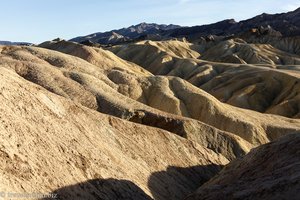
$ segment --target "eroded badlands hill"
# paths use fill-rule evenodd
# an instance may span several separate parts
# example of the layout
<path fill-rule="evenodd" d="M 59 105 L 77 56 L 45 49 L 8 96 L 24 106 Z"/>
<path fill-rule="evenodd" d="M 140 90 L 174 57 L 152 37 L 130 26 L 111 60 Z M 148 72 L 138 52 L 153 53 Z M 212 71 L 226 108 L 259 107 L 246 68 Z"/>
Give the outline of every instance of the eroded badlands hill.
<path fill-rule="evenodd" d="M 131 61 L 143 67 L 152 73 L 158 75 L 177 76 L 208 92 L 221 101 L 238 107 L 255 110 L 260 112 L 280 115 L 292 118 L 299 118 L 299 93 L 300 87 L 299 82 L 300 70 L 298 65 L 289 65 L 292 64 L 297 64 L 299 60 L 299 56 L 295 54 L 284 52 L 270 45 L 253 44 L 249 44 L 240 39 L 235 41 L 233 40 L 222 41 L 214 43 L 210 42 L 195 44 L 178 41 L 170 41 L 170 43 L 176 43 L 179 47 L 187 46 L 190 48 L 176 48 L 177 52 L 175 54 L 173 49 L 168 48 L 167 41 L 161 42 L 143 42 L 121 45 L 110 48 L 115 54 L 129 61 Z M 280 49 L 289 48 L 292 42 L 288 40 Z M 196 55 L 197 51 L 201 53 L 198 60 L 194 57 L 184 55 Z M 218 61 L 214 62 L 202 60 L 202 58 Z M 204 48 L 206 44 L 209 48 Z M 254 64 L 246 64 L 247 62 Z"/>
<path fill-rule="evenodd" d="M 221 42 L 210 48 L 204 52 L 200 59 L 211 61 L 228 63 L 249 64 L 260 64 L 271 65 L 276 68 L 276 65 L 300 65 L 300 56 L 296 54 L 292 54 L 278 49 L 269 44 L 250 44 L 240 39 L 232 39 L 226 40 Z"/>
<path fill-rule="evenodd" d="M 41 193 L 54 192 L 58 194 L 61 199 L 132 199 L 136 200 L 153 198 L 162 200 L 173 199 L 182 199 L 218 172 L 223 165 L 228 163 L 227 159 L 200 145 L 163 130 L 136 124 L 94 111 L 66 98 L 54 94 L 41 87 L 26 80 L 11 70 L 0 65 L 0 110 L 0 133 L 0 159 L 1 163 L 0 172 L 0 187 L 2 192 L 27 193 Z"/>
<path fill-rule="evenodd" d="M 238 108 L 223 103 L 203 90 L 185 77 L 185 73 L 198 73 L 204 62 L 220 71 L 230 68 L 224 74 L 238 77 L 249 70 L 259 74 L 272 71 L 279 80 L 281 76 L 298 79 L 296 71 L 251 65 L 231 65 L 198 60 L 202 46 L 189 43 L 182 41 L 142 42 L 138 44 L 143 47 L 152 46 L 141 58 L 154 52 L 153 58 L 167 57 L 166 62 L 156 61 L 163 68 L 167 66 L 168 59 L 176 60 L 173 72 L 165 74 L 170 76 L 154 75 L 159 68 L 143 68 L 136 64 L 123 60 L 111 52 L 100 48 L 86 46 L 75 43 L 63 41 L 46 42 L 37 47 L 0 46 L 0 85 L 1 115 L 1 140 L 0 158 L 4 164 L 0 169 L 0 186 L 7 192 L 53 192 L 59 194 L 62 199 L 151 199 L 159 200 L 174 199 L 183 199 L 219 172 L 223 165 L 248 153 L 251 148 L 277 139 L 296 131 L 300 131 L 300 120 Z M 137 47 L 137 43 L 113 48 L 126 53 L 126 48 Z M 239 78 L 235 84 L 241 83 Z M 137 51 L 133 48 L 132 55 Z"/>
<path fill-rule="evenodd" d="M 299 199 L 300 183 L 300 134 L 300 49 L 299 30 L 299 9 L 289 13 L 272 15 L 265 14 L 243 21 L 225 20 L 214 24 L 194 27 L 180 27 L 173 25 L 141 24 L 127 28 L 75 38 L 78 43 L 58 39 L 45 42 L 37 46 L 0 46 L 0 197 L 10 198 L 7 194 L 11 192 L 20 194 L 53 193 L 58 199 L 149 200 L 252 199 Z M 50 198 L 35 197 L 44 200 Z"/>
<path fill-rule="evenodd" d="M 231 163 L 215 177 L 200 188 L 192 195 L 185 200 L 200 200 L 204 199 L 208 200 L 231 199 L 250 199 L 255 200 L 266 199 L 287 199 L 296 200 L 300 198 L 299 189 L 300 191 L 300 145 L 300 136 L 298 132 L 284 137 L 274 142 L 264 145 L 253 150 L 247 155 L 244 158 L 236 160 Z"/>
<path fill-rule="evenodd" d="M 299 121 L 288 119 L 273 115 L 265 115 L 245 110 L 232 107 L 221 103 L 210 95 L 195 87 L 191 84 L 179 78 L 172 77 L 152 76 L 141 76 L 113 70 L 114 71 L 106 71 L 107 76 L 113 83 L 117 85 L 117 91 L 123 95 L 131 98 L 127 101 L 135 100 L 135 110 L 139 109 L 139 114 L 136 118 L 142 118 L 138 120 L 142 123 L 147 123 L 147 115 L 143 113 L 142 109 L 146 109 L 145 104 L 163 111 L 191 118 L 198 120 L 222 130 L 233 133 L 241 137 L 254 145 L 261 144 L 274 139 L 283 134 L 294 130 L 298 130 Z M 76 51 L 70 51 L 70 49 L 84 51 L 90 50 L 92 53 L 94 48 L 88 47 L 73 43 L 63 41 L 59 42 L 51 42 L 42 44 L 41 46 L 74 55 Z M 83 58 L 93 64 L 99 55 L 93 53 Z M 111 103 L 116 100 L 110 100 Z M 144 104 L 136 104 L 138 102 Z M 151 109 L 147 106 L 147 110 Z M 111 91 L 111 94 L 116 92 Z M 119 105 L 123 104 L 120 101 Z M 81 55 L 85 55 L 83 52 Z"/>
<path fill-rule="evenodd" d="M 160 128 L 197 142 L 202 145 L 222 154 L 231 160 L 236 157 L 243 155 L 254 145 L 267 142 L 274 137 L 287 133 L 294 129 L 299 130 L 298 125 L 293 122 L 285 126 L 282 120 L 283 129 L 278 127 L 281 131 L 279 135 L 273 134 L 267 137 L 263 129 L 256 128 L 257 131 L 250 132 L 250 135 L 246 137 L 252 144 L 241 138 L 238 133 L 234 134 L 225 130 L 225 131 L 196 120 L 166 113 L 148 106 L 125 95 L 128 91 L 132 98 L 134 93 L 138 97 L 144 93 L 141 86 L 146 80 L 151 83 L 143 73 L 140 77 L 137 73 L 132 73 L 126 70 L 118 61 L 110 63 L 108 59 L 104 59 L 108 62 L 106 66 L 111 66 L 113 70 L 106 70 L 99 66 L 94 65 L 82 59 L 55 51 L 33 47 L 3 47 L 1 54 L 1 63 L 3 67 L 12 69 L 21 76 L 30 81 L 43 87 L 49 91 L 78 103 L 88 108 L 127 120 L 146 125 Z M 75 49 L 84 51 L 87 47 L 71 43 L 63 43 L 56 43 L 60 46 L 64 44 L 69 50 L 70 46 L 75 45 Z M 155 91 L 148 89 L 144 91 L 152 92 L 153 98 Z M 110 55 L 112 53 L 101 50 L 102 53 Z M 233 123 L 230 129 L 237 130 Z M 160 96 L 164 97 L 165 93 L 162 90 Z M 94 54 L 97 55 L 103 60 L 102 55 Z M 262 135 L 258 135 L 261 130 Z"/>

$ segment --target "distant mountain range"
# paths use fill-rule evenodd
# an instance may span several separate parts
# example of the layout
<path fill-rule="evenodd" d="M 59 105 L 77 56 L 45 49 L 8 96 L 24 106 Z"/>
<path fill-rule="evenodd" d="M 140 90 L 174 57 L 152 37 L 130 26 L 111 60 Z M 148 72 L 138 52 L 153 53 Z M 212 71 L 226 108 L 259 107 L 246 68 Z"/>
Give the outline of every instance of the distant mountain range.
<path fill-rule="evenodd" d="M 239 34 L 254 28 L 260 28 L 262 27 L 276 31 L 278 35 L 287 36 L 295 36 L 300 35 L 300 7 L 294 11 L 278 14 L 268 14 L 264 13 L 250 19 L 237 22 L 233 19 L 224 20 L 216 23 L 205 25 L 189 27 L 182 27 L 178 25 L 160 25 L 153 23 L 143 23 L 126 28 L 100 33 L 96 33 L 85 36 L 77 37 L 70 40 L 81 43 L 89 41 L 89 42 L 102 44 L 106 45 L 111 44 L 116 44 L 148 39 L 153 40 L 159 40 L 171 38 L 179 38 L 184 37 L 189 38 L 193 38 L 205 37 L 209 35 L 226 36 Z"/>
<path fill-rule="evenodd" d="M 178 37 L 206 36 L 210 34 L 222 36 L 228 35 L 237 34 L 247 31 L 253 28 L 264 27 L 270 27 L 275 30 L 280 32 L 284 36 L 295 36 L 300 35 L 300 7 L 294 11 L 286 13 L 276 14 L 268 14 L 264 13 L 250 19 L 237 22 L 233 19 L 226 20 L 222 21 L 212 24 L 199 26 L 187 27 L 180 28 L 164 33 L 165 36 Z"/>
<path fill-rule="evenodd" d="M 170 25 L 150 23 L 141 23 L 137 25 L 133 25 L 129 27 L 111 31 L 94 33 L 86 36 L 82 36 L 71 39 L 70 41 L 91 45 L 95 43 L 105 45 L 113 45 L 143 40 L 161 40 L 173 38 L 180 38 L 184 37 L 188 39 L 196 39 L 202 37 L 206 37 L 210 35 L 223 36 L 229 36 L 241 34 L 254 28 L 258 28 L 261 30 L 271 30 L 277 34 L 284 37 L 293 36 L 300 36 L 300 8 L 290 12 L 278 14 L 268 14 L 264 13 L 252 18 L 238 22 L 233 19 L 229 19 L 206 25 L 187 27 L 183 27 L 179 25 L 170 24 Z M 31 43 L 23 42 L 0 41 L 0 45 L 32 45 Z"/>
<path fill-rule="evenodd" d="M 182 27 L 178 25 L 169 24 L 171 25 L 161 25 L 153 23 L 139 23 L 141 24 L 131 26 L 127 28 L 123 28 L 118 30 L 114 30 L 106 32 L 101 33 L 101 32 L 85 36 L 73 38 L 71 41 L 79 42 L 83 42 L 87 40 L 90 40 L 91 42 L 103 44 L 115 44 L 130 41 L 144 37 L 150 37 L 154 38 L 159 37 L 166 31 L 172 30 L 178 28 Z"/>
<path fill-rule="evenodd" d="M 32 45 L 32 43 L 24 42 L 18 42 L 4 41 L 0 41 L 0 45 L 24 45 L 28 46 Z"/>

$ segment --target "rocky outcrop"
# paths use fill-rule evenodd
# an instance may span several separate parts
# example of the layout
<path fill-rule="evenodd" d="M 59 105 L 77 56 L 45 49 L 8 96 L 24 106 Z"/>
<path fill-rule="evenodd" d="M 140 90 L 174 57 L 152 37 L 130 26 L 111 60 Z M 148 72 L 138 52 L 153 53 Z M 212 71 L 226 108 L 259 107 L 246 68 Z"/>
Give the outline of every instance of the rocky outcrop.
<path fill-rule="evenodd" d="M 188 200 L 200 200 L 204 199 L 208 200 L 229 199 L 251 199 L 255 200 L 264 199 L 288 199 L 295 200 L 300 198 L 299 192 L 300 186 L 300 170 L 299 166 L 300 162 L 300 146 L 299 148 L 300 136 L 298 132 L 284 137 L 280 139 L 252 150 L 249 154 L 240 159 L 234 161 L 225 167 L 218 175 L 202 186 L 192 195 L 185 199 Z"/>

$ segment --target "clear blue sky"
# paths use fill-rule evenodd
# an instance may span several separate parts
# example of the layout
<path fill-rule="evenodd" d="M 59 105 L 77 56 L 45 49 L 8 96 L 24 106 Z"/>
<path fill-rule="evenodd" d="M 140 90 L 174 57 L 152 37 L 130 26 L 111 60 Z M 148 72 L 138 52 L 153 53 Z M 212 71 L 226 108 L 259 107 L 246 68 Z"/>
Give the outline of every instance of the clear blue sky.
<path fill-rule="evenodd" d="M 276 13 L 290 11 L 300 7 L 300 0 L 105 0 L 11 0 L 1 1 L 0 22 L 0 40 L 21 41 L 25 41 L 37 43 L 59 37 L 67 39 L 96 32 L 100 32 L 125 27 L 142 22 L 150 22 L 170 24 L 170 23 L 189 26 L 206 24 L 229 18 L 233 18 L 237 20 L 243 20 L 264 12 L 269 13 Z"/>

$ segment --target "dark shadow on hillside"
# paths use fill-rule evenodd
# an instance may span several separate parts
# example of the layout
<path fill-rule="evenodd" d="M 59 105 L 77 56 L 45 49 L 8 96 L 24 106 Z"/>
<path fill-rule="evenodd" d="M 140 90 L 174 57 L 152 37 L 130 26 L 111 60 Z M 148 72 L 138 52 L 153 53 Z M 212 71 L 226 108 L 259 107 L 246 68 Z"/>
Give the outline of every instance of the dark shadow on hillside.
<path fill-rule="evenodd" d="M 219 165 L 210 164 L 212 165 L 202 165 L 185 168 L 171 166 L 165 171 L 156 172 L 151 175 L 148 181 L 148 186 L 155 200 L 159 200 L 163 199 L 164 200 L 168 199 L 177 200 L 182 200 L 190 194 L 194 192 L 203 184 L 209 180 L 219 172 L 223 167 Z"/>
<path fill-rule="evenodd" d="M 147 195 L 144 191 L 131 181 L 114 179 L 95 179 L 73 185 L 67 186 L 56 190 L 51 193 L 53 194 L 57 194 L 56 200 L 152 200 L 152 198 Z M 53 200 L 53 198 L 45 198 L 41 200 Z"/>
<path fill-rule="evenodd" d="M 156 172 L 150 175 L 148 182 L 148 187 L 155 200 L 181 200 L 197 190 L 201 185 L 209 180 L 221 170 L 222 166 L 211 164 L 213 165 L 208 165 L 196 166 L 185 168 L 171 166 L 165 171 Z M 134 183 L 128 180 L 111 179 L 95 179 L 69 186 L 63 187 L 51 192 L 53 194 L 57 194 L 56 200 L 153 200 L 150 196 L 145 193 L 141 188 Z M 55 198 L 44 198 L 43 200 L 52 200 Z"/>

